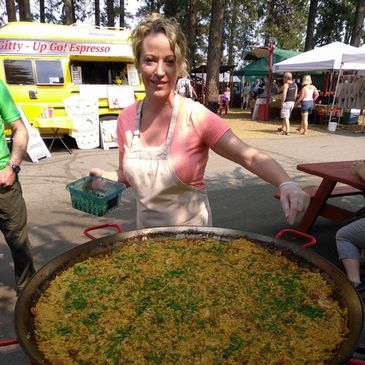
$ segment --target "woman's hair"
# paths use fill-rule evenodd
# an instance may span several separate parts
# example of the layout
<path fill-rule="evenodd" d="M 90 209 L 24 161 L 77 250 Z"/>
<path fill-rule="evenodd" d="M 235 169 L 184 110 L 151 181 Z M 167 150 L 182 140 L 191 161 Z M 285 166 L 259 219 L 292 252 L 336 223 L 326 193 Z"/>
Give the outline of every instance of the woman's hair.
<path fill-rule="evenodd" d="M 165 34 L 169 41 L 172 50 L 175 56 L 179 74 L 184 77 L 188 77 L 188 63 L 186 57 L 187 48 L 185 36 L 176 20 L 173 18 L 165 18 L 157 13 L 153 13 L 140 21 L 136 28 L 132 31 L 131 36 L 133 51 L 135 58 L 135 66 L 138 68 L 140 62 L 144 38 L 152 33 L 161 33 Z"/>
<path fill-rule="evenodd" d="M 303 79 L 302 84 L 303 86 L 312 84 L 311 76 L 310 75 L 307 75 L 303 76 Z"/>
<path fill-rule="evenodd" d="M 289 78 L 287 79 L 292 80 L 292 74 L 289 72 L 285 72 L 284 74 L 284 78 Z"/>

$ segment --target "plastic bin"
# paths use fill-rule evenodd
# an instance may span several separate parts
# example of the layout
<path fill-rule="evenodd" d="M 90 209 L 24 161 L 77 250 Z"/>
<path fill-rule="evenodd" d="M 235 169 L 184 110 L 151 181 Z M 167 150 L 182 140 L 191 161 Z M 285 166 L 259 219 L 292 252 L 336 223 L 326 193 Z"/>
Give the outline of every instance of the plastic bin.
<path fill-rule="evenodd" d="M 109 212 L 109 211 L 118 207 L 122 193 L 125 188 L 124 184 L 112 181 L 99 176 L 87 176 L 66 185 L 66 189 L 70 192 L 71 197 L 72 207 L 86 213 L 98 216 L 102 216 Z"/>
<path fill-rule="evenodd" d="M 258 110 L 256 120 L 261 121 L 265 121 L 266 119 L 265 115 L 266 109 L 266 104 L 262 104 L 258 105 Z"/>
<path fill-rule="evenodd" d="M 358 120 L 360 115 L 360 111 L 355 111 L 357 112 L 352 111 L 350 112 L 345 112 L 343 113 L 343 117 L 341 122 L 344 124 L 349 124 L 354 125 L 358 124 Z"/>
<path fill-rule="evenodd" d="M 257 120 L 258 118 L 259 107 L 262 111 L 262 105 L 265 105 L 266 107 L 266 98 L 257 98 L 255 104 L 254 109 L 252 115 L 252 120 Z M 261 118 L 261 115 L 260 116 Z"/>

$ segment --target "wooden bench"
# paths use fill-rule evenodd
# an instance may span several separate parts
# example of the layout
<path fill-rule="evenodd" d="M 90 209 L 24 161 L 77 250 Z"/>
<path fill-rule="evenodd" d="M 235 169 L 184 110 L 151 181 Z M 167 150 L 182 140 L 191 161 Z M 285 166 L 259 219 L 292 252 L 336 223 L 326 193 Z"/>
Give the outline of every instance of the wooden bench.
<path fill-rule="evenodd" d="M 356 195 L 364 195 L 364 191 L 350 186 L 345 185 L 343 186 L 336 186 L 331 193 L 330 198 L 345 196 Z M 312 198 L 314 197 L 316 193 L 318 188 L 316 187 L 306 187 L 302 189 Z M 280 191 L 279 191 L 273 196 L 277 199 L 280 199 Z"/>

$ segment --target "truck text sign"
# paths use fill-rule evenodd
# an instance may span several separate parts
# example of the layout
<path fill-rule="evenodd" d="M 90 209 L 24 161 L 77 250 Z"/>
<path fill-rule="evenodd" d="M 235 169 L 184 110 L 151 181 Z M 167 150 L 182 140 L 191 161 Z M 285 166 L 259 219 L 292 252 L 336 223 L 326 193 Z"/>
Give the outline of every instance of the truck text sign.
<path fill-rule="evenodd" d="M 131 45 L 127 43 L 96 43 L 88 42 L 66 41 L 54 41 L 32 40 L 19 40 L 1 39 L 0 37 L 0 54 L 39 55 L 55 56 L 64 55 L 101 56 L 111 56 L 118 57 L 116 56 L 133 57 Z"/>

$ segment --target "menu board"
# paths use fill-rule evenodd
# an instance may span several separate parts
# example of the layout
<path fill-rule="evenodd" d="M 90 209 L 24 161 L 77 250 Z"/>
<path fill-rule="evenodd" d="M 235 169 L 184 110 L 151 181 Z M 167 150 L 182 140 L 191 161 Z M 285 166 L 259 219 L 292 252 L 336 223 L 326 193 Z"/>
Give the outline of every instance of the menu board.
<path fill-rule="evenodd" d="M 134 64 L 128 64 L 127 66 L 128 84 L 132 86 L 136 86 L 140 85 L 140 81 L 138 72 Z"/>
<path fill-rule="evenodd" d="M 40 135 L 38 128 L 33 128 L 30 124 L 22 108 L 18 106 L 18 109 L 21 115 L 22 120 L 24 124 L 28 131 L 29 138 L 27 148 L 27 153 L 32 161 L 33 163 L 38 163 L 40 159 L 47 157 L 51 157 L 51 154 L 48 149 Z"/>
<path fill-rule="evenodd" d="M 101 146 L 104 150 L 108 150 L 109 148 L 113 148 L 118 147 L 117 138 L 117 119 L 115 116 L 115 119 L 107 120 L 100 120 L 100 128 L 101 142 Z"/>
<path fill-rule="evenodd" d="M 134 91 L 133 87 L 125 85 L 116 85 L 114 86 L 108 86 L 107 88 L 108 100 L 108 105 L 110 109 L 119 109 L 127 107 L 129 105 L 133 104 L 135 100 L 134 95 Z"/>

